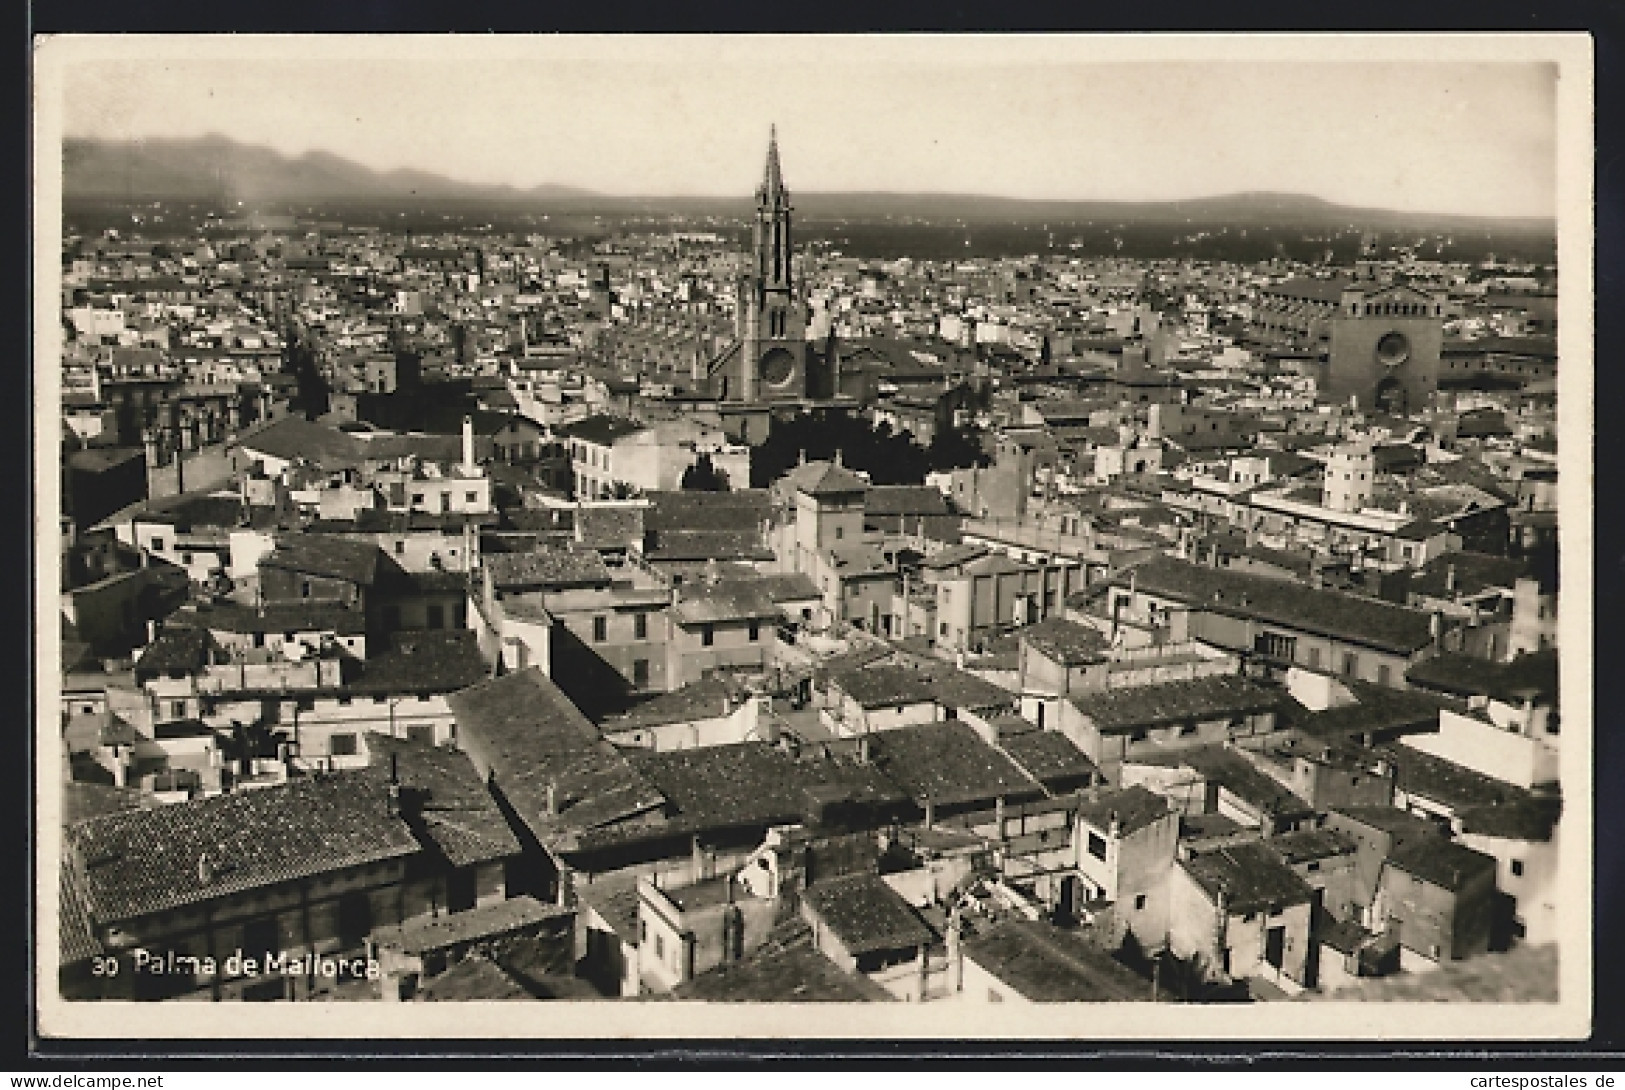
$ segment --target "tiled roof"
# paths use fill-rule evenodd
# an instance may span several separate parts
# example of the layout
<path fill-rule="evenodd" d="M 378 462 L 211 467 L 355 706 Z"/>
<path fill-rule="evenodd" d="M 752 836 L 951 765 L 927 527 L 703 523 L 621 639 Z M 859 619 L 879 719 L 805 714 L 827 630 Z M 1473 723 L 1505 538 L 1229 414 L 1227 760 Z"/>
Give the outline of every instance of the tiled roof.
<path fill-rule="evenodd" d="M 401 693 L 451 693 L 479 682 L 489 677 L 489 670 L 479 649 L 476 632 L 465 629 L 398 632 L 391 636 L 389 646 L 371 654 L 362 665 L 360 676 L 348 683 L 347 688 L 358 693 L 386 694 Z"/>
<path fill-rule="evenodd" d="M 967 670 L 931 657 L 921 657 L 913 660 L 912 667 L 926 677 L 933 688 L 936 701 L 946 708 L 984 712 L 1007 709 L 1015 711 L 1019 703 L 1018 694 L 986 680 Z"/>
<path fill-rule="evenodd" d="M 750 585 L 765 591 L 773 602 L 802 601 L 821 598 L 821 592 L 810 576 L 803 573 L 770 573 L 743 579 L 723 578 L 718 585 L 728 587 L 737 583 Z"/>
<path fill-rule="evenodd" d="M 1047 658 L 1064 666 L 1092 664 L 1106 661 L 1108 642 L 1104 635 L 1092 627 L 1058 616 L 1053 616 L 1017 631 L 1017 637 Z"/>
<path fill-rule="evenodd" d="M 1414 837 L 1437 837 L 1447 835 L 1439 823 L 1393 806 L 1379 805 L 1375 806 L 1340 806 L 1331 808 L 1327 814 L 1341 816 L 1359 824 L 1385 832 L 1397 840 Z"/>
<path fill-rule="evenodd" d="M 1221 891 L 1227 896 L 1229 914 L 1243 914 L 1268 910 L 1312 901 L 1313 891 L 1299 875 L 1284 864 L 1264 844 L 1254 842 L 1222 846 L 1178 862 L 1214 900 Z"/>
<path fill-rule="evenodd" d="M 333 578 L 363 586 L 371 586 L 377 578 L 383 554 L 376 544 L 356 541 L 336 536 L 313 534 L 302 534 L 281 539 L 272 553 L 261 559 L 259 566 L 283 569 Z"/>
<path fill-rule="evenodd" d="M 1352 281 L 1344 279 L 1295 278 L 1261 288 L 1260 294 L 1295 301 L 1305 300 L 1335 305 L 1340 302 L 1343 291 L 1354 286 Z"/>
<path fill-rule="evenodd" d="M 95 924 L 85 892 L 83 878 L 78 867 L 65 854 L 60 860 L 60 896 L 59 939 L 62 965 L 67 966 L 86 961 L 103 953 L 103 947 L 97 936 Z"/>
<path fill-rule="evenodd" d="M 457 962 L 444 972 L 433 978 L 414 997 L 421 1002 L 472 1002 L 528 1001 L 534 998 L 518 980 L 484 954 L 476 953 Z"/>
<path fill-rule="evenodd" d="M 600 727 L 606 734 L 639 728 L 699 721 L 724 716 L 744 698 L 742 689 L 722 674 L 713 673 L 670 692 L 660 694 L 637 705 L 624 714 L 601 722 Z"/>
<path fill-rule="evenodd" d="M 1380 751 L 1397 769 L 1396 785 L 1401 791 L 1447 805 L 1462 822 L 1465 831 L 1539 841 L 1548 840 L 1561 812 L 1560 799 L 1538 796 L 1513 784 L 1501 781 L 1402 744 L 1381 747 Z"/>
<path fill-rule="evenodd" d="M 570 914 L 571 910 L 557 905 L 541 903 L 527 894 L 461 911 L 419 918 L 375 929 L 372 936 L 375 946 L 399 949 L 410 956 L 445 949 L 477 940 L 504 937 L 541 922 Z"/>
<path fill-rule="evenodd" d="M 1388 863 L 1427 883 L 1457 892 L 1479 875 L 1496 873 L 1496 858 L 1456 842 L 1441 837 L 1412 839 L 1396 843 L 1387 856 Z"/>
<path fill-rule="evenodd" d="M 733 1002 L 772 1003 L 844 1002 L 891 1002 L 894 998 L 879 985 L 860 974 L 844 972 L 813 946 L 811 927 L 798 916 L 773 929 L 765 942 L 737 962 L 725 963 L 678 986 L 671 995 L 675 999 L 720 1003 Z"/>
<path fill-rule="evenodd" d="M 739 531 L 741 527 L 750 527 L 753 533 L 756 525 L 768 516 L 770 505 L 769 491 L 764 489 L 746 489 L 720 493 L 708 493 L 660 491 L 647 494 L 650 505 L 645 514 L 645 527 L 665 533 L 679 531 Z"/>
<path fill-rule="evenodd" d="M 279 785 L 91 819 L 73 826 L 66 834 L 86 879 L 86 893 L 97 920 L 105 924 L 350 867 L 409 856 L 421 849 L 402 818 L 390 814 L 385 781 L 363 770 L 295 779 Z"/>
<path fill-rule="evenodd" d="M 921 562 L 921 567 L 928 570 L 944 570 L 964 564 L 987 555 L 990 551 L 988 546 L 978 543 L 963 543 L 945 548 L 931 554 Z"/>
<path fill-rule="evenodd" d="M 1290 629 L 1337 638 L 1408 656 L 1431 642 L 1431 619 L 1427 613 L 1360 596 L 1306 586 L 1272 577 L 1205 567 L 1160 555 L 1115 578 L 1115 586 L 1127 587 L 1132 583 L 1141 592 L 1175 599 L 1209 612 L 1267 621 Z"/>
<path fill-rule="evenodd" d="M 1101 732 L 1122 733 L 1138 727 L 1260 712 L 1278 708 L 1283 700 L 1282 692 L 1237 675 L 1216 675 L 1200 678 L 1079 694 L 1070 698 L 1075 707 L 1090 718 Z"/>
<path fill-rule="evenodd" d="M 458 723 L 460 743 L 480 767 L 489 767 L 509 804 L 545 846 L 570 849 L 581 834 L 662 807 L 666 799 L 612 746 L 601 739 L 598 730 L 539 668 L 532 667 L 469 687 L 448 697 Z M 550 785 L 559 813 L 550 813 L 548 803 Z"/>
<path fill-rule="evenodd" d="M 401 739 L 373 732 L 366 738 L 373 772 L 387 781 L 392 771 L 402 788 L 402 808 L 415 832 L 442 854 L 452 866 L 460 867 L 517 856 L 522 848 L 508 823 L 466 754 L 454 748 Z"/>
<path fill-rule="evenodd" d="M 650 561 L 773 560 L 775 554 L 762 540 L 753 523 L 751 529 L 711 530 L 657 530 L 652 537 L 646 536 L 646 556 Z"/>
<path fill-rule="evenodd" d="M 849 579 L 864 576 L 891 575 L 895 572 L 879 548 L 875 545 L 864 542 L 847 542 L 830 547 L 827 552 L 831 570 L 840 578 Z"/>
<path fill-rule="evenodd" d="M 1502 700 L 1519 701 L 1526 692 L 1539 700 L 1557 700 L 1559 693 L 1557 648 L 1527 653 L 1507 663 L 1499 663 L 1459 654 L 1446 654 L 1414 664 L 1407 670 L 1406 679 L 1414 685 L 1460 697 L 1484 695 Z"/>
<path fill-rule="evenodd" d="M 267 604 L 257 609 L 231 602 L 200 603 L 194 611 L 175 615 L 170 620 L 175 623 L 187 622 L 196 627 L 238 634 L 304 632 L 332 632 L 339 635 L 359 635 L 365 631 L 365 617 L 362 612 L 336 603 L 316 602 L 292 602 Z"/>
<path fill-rule="evenodd" d="M 1093 792 L 1085 796 L 1077 814 L 1080 819 L 1102 830 L 1108 830 L 1115 815 L 1121 835 L 1130 835 L 1166 817 L 1170 812 L 1168 800 L 1140 785 L 1134 785 L 1123 789 Z"/>
<path fill-rule="evenodd" d="M 875 766 L 919 803 L 954 804 L 964 802 L 985 802 L 1000 796 L 1038 796 L 1043 790 L 1004 754 L 986 744 L 972 728 L 962 722 L 948 721 L 884 730 L 870 735 L 871 758 Z"/>
<path fill-rule="evenodd" d="M 1150 997 L 1150 985 L 1103 950 L 1091 946 L 1075 935 L 1045 923 L 1010 917 L 963 941 L 964 957 L 1032 1002 L 1119 1002 L 1142 1001 Z"/>
<path fill-rule="evenodd" d="M 628 872 L 599 877 L 591 881 L 579 881 L 574 884 L 573 891 L 578 901 L 591 907 L 622 941 L 636 945 L 639 941 L 639 913 L 641 898 L 638 888 L 639 875 Z"/>
<path fill-rule="evenodd" d="M 600 413 L 558 428 L 558 434 L 565 439 L 576 439 L 602 446 L 612 445 L 618 439 L 645 430 L 643 425 L 627 419 Z"/>
<path fill-rule="evenodd" d="M 1308 813 L 1311 808 L 1304 800 L 1235 751 L 1222 745 L 1208 745 L 1156 755 L 1145 763 L 1183 765 L 1197 771 L 1208 783 L 1217 783 L 1233 795 L 1269 815 L 1291 815 Z"/>
<path fill-rule="evenodd" d="M 578 509 L 575 518 L 576 539 L 584 548 L 595 549 L 641 546 L 644 538 L 644 509 L 640 506 L 626 506 L 604 507 L 588 505 Z"/>
<path fill-rule="evenodd" d="M 1344 855 L 1353 855 L 1359 848 L 1353 838 L 1335 829 L 1309 829 L 1270 838 L 1263 842 L 1284 862 L 1290 865 Z"/>
<path fill-rule="evenodd" d="M 161 804 L 152 796 L 136 788 L 124 788 L 92 782 L 70 781 L 63 784 L 62 823 L 64 827 L 92 818 L 128 810 L 147 809 Z"/>
<path fill-rule="evenodd" d="M 1292 727 L 1316 738 L 1330 740 L 1355 738 L 1361 735 L 1436 729 L 1440 710 L 1447 702 L 1428 693 L 1414 690 L 1399 690 L 1345 679 L 1343 683 L 1355 692 L 1356 702 L 1313 712 L 1289 698 L 1283 702 L 1279 724 Z"/>
<path fill-rule="evenodd" d="M 904 485 L 869 485 L 865 495 L 865 514 L 869 516 L 939 516 L 952 514 L 944 495 L 935 487 Z"/>
<path fill-rule="evenodd" d="M 869 487 L 865 480 L 837 463 L 824 461 L 812 461 L 798 466 L 788 472 L 778 483 L 785 492 L 800 492 L 813 496 L 838 496 L 864 493 Z"/>
<path fill-rule="evenodd" d="M 829 677 L 829 684 L 845 693 L 865 709 L 897 707 L 912 704 L 935 702 L 935 691 L 930 678 L 913 667 L 893 664 L 880 664 L 832 673 Z"/>
<path fill-rule="evenodd" d="M 679 602 L 672 607 L 672 614 L 679 624 L 693 625 L 754 619 L 769 620 L 779 617 L 779 608 L 766 590 L 753 584 L 737 583 L 689 584 L 681 588 Z"/>
<path fill-rule="evenodd" d="M 931 944 L 938 936 L 912 907 L 876 874 L 855 873 L 815 883 L 802 893 L 804 899 L 850 954 L 859 955 L 879 950 L 888 950 Z"/>
<path fill-rule="evenodd" d="M 676 813 L 669 814 L 668 829 L 671 833 L 803 821 L 816 794 L 821 799 L 837 793 L 853 803 L 875 810 L 890 810 L 906 803 L 906 797 L 876 768 L 848 760 L 819 757 L 796 758 L 761 741 L 660 752 L 633 752 L 627 756 L 633 767 L 667 799 Z"/>
<path fill-rule="evenodd" d="M 600 554 L 590 548 L 544 548 L 525 553 L 498 553 L 486 555 L 483 559 L 488 578 L 498 590 L 560 588 L 565 587 L 609 584 L 613 579 Z"/>
<path fill-rule="evenodd" d="M 358 440 L 335 427 L 310 421 L 296 414 L 283 417 L 241 437 L 238 444 L 245 450 L 265 454 L 283 461 L 307 460 L 324 468 L 333 469 L 360 465 L 365 459 Z"/>
<path fill-rule="evenodd" d="M 198 672 L 210 662 L 218 647 L 210 633 L 203 629 L 188 627 L 169 627 L 159 634 L 155 640 L 144 649 L 135 666 L 137 672 L 143 674 L 163 674 L 173 670 L 181 670 L 190 674 Z"/>

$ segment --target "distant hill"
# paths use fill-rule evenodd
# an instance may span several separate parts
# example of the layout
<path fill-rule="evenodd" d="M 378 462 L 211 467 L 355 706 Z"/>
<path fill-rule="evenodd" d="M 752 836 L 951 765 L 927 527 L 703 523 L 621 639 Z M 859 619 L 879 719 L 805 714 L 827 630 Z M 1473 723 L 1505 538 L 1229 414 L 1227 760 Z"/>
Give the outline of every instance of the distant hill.
<path fill-rule="evenodd" d="M 542 212 L 664 213 L 733 216 L 748 212 L 749 197 L 617 197 L 554 184 L 525 189 L 510 186 L 473 184 L 418 170 L 377 171 L 323 150 L 292 158 L 267 147 L 246 145 L 217 134 L 204 137 L 119 142 L 73 137 L 63 143 L 63 204 L 166 201 L 235 202 L 264 210 L 289 206 L 320 208 L 381 204 L 487 206 Z M 1298 194 L 1246 193 L 1187 200 L 1151 202 L 1043 200 L 942 193 L 796 192 L 794 201 L 803 217 L 834 219 L 942 219 L 1160 224 L 1294 227 L 1310 231 L 1345 229 L 1437 231 L 1481 228 L 1514 233 L 1555 234 L 1554 220 L 1474 217 L 1353 208 Z"/>
<path fill-rule="evenodd" d="M 118 142 L 73 138 L 63 141 L 63 195 L 65 204 L 88 201 L 241 201 L 246 205 L 350 203 L 376 199 L 388 200 L 525 202 L 568 201 L 592 196 L 588 192 L 555 185 L 523 191 L 510 186 L 475 185 L 416 170 L 377 171 L 323 150 L 292 158 L 267 147 L 242 144 L 222 136 Z"/>

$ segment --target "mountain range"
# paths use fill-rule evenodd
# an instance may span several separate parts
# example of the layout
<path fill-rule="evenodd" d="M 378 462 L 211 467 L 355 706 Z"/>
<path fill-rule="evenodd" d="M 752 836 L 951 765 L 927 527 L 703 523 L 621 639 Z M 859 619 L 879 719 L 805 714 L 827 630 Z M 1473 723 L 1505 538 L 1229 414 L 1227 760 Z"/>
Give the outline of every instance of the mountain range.
<path fill-rule="evenodd" d="M 370 204 L 488 206 L 514 211 L 632 214 L 653 213 L 735 216 L 748 211 L 749 194 L 732 197 L 613 196 L 559 184 L 528 188 L 471 183 L 420 170 L 379 171 L 324 150 L 294 157 L 218 135 L 195 138 L 154 138 L 130 142 L 68 137 L 63 143 L 63 201 L 67 208 L 88 203 L 241 202 L 245 207 L 270 210 L 280 207 L 339 208 Z M 795 203 L 802 216 L 868 218 L 896 217 L 1161 223 L 1294 226 L 1307 230 L 1336 229 L 1439 231 L 1482 228 L 1518 232 L 1556 232 L 1551 218 L 1501 218 L 1355 208 L 1300 194 L 1255 192 L 1176 201 L 1037 200 L 968 194 L 865 192 L 796 192 Z"/>

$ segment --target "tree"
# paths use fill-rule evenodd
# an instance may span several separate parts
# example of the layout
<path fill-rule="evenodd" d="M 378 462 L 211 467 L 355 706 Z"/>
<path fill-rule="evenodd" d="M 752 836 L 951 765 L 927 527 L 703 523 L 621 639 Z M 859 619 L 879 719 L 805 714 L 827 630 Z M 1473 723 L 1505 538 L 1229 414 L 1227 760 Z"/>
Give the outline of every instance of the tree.
<path fill-rule="evenodd" d="M 730 490 L 726 472 L 715 468 L 709 454 L 702 453 L 685 471 L 681 480 L 681 488 L 686 491 L 726 492 Z"/>

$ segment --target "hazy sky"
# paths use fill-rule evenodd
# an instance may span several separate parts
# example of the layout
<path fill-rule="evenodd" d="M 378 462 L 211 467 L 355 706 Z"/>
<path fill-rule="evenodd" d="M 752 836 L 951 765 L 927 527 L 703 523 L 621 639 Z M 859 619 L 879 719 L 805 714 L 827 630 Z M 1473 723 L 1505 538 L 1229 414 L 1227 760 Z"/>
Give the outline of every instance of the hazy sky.
<path fill-rule="evenodd" d="M 793 192 L 847 190 L 983 193 L 1026 197 L 1160 199 L 1254 190 L 1301 192 L 1345 203 L 1413 210 L 1520 215 L 1554 215 L 1557 65 L 1420 59 L 1348 61 L 1335 45 L 1309 62 L 1246 55 L 1231 43 L 1174 50 L 1187 59 L 1146 61 L 1144 51 L 1084 38 L 710 39 L 422 39 L 410 42 L 204 40 L 185 58 L 166 42 L 143 59 L 78 59 L 64 69 L 62 113 L 65 134 L 122 138 L 221 134 L 295 154 L 322 148 L 377 168 L 417 167 L 468 181 L 574 185 L 617 194 L 745 194 L 759 177 L 769 123 L 778 124 L 785 180 Z"/>

